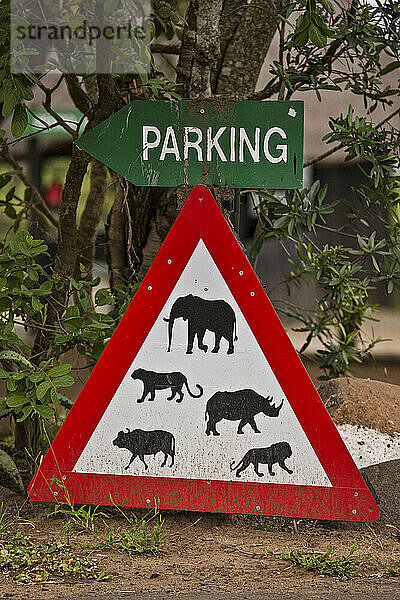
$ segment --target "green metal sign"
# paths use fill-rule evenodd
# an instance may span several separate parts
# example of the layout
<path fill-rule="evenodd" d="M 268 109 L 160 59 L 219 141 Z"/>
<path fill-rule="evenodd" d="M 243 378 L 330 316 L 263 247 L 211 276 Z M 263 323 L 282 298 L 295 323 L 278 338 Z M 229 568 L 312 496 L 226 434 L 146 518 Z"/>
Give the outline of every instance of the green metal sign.
<path fill-rule="evenodd" d="M 80 138 L 76 143 L 82 149 L 136 185 L 165 187 L 183 185 L 193 186 L 199 184 L 241 188 L 299 188 L 302 184 L 303 144 L 303 103 L 299 101 L 270 101 L 266 102 L 248 101 L 203 100 L 199 101 L 134 101 Z"/>

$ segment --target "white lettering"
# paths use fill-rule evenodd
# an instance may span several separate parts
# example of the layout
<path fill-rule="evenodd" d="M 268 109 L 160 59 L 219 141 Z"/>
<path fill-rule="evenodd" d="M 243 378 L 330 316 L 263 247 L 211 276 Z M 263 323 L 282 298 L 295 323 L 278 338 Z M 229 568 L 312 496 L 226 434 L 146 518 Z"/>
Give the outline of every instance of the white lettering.
<path fill-rule="evenodd" d="M 286 163 L 287 161 L 287 145 L 276 145 L 276 149 L 281 151 L 280 155 L 277 157 L 272 156 L 269 151 L 269 141 L 271 136 L 275 133 L 279 134 L 282 139 L 287 139 L 287 136 L 284 130 L 279 127 L 273 127 L 268 130 L 264 138 L 264 152 L 265 156 L 269 162 L 276 164 L 282 161 Z"/>
<path fill-rule="evenodd" d="M 214 137 L 212 137 L 212 127 L 207 127 L 207 146 L 206 159 L 208 162 L 212 162 L 212 149 L 215 148 L 222 162 L 227 162 L 227 159 L 222 149 L 219 144 L 219 139 L 228 127 L 220 127 Z"/>
<path fill-rule="evenodd" d="M 171 154 L 175 155 L 176 162 L 181 160 L 175 132 L 173 126 L 168 126 L 167 128 L 160 156 L 160 161 L 164 161 L 167 154 Z M 172 144 L 173 145 L 169 146 L 170 139 Z"/>
<path fill-rule="evenodd" d="M 189 154 L 189 148 L 194 148 L 197 152 L 197 157 L 199 162 L 203 162 L 203 154 L 202 149 L 200 145 L 203 138 L 203 134 L 200 128 L 196 127 L 184 127 L 184 160 L 188 160 Z M 189 133 L 193 133 L 197 135 L 197 139 L 193 141 L 189 140 Z"/>
<path fill-rule="evenodd" d="M 142 142 L 143 156 L 143 160 L 149 160 L 149 149 L 155 148 L 160 144 L 161 138 L 161 133 L 158 127 L 152 126 L 142 126 Z M 155 133 L 155 140 L 152 142 L 149 141 L 149 133 Z"/>
<path fill-rule="evenodd" d="M 230 160 L 231 162 L 235 162 L 236 158 L 236 129 L 235 127 L 231 127 L 230 134 Z"/>
<path fill-rule="evenodd" d="M 242 126 L 239 130 L 239 162 L 244 162 L 244 145 L 245 143 L 251 156 L 254 162 L 260 162 L 260 127 L 255 127 L 254 147 L 252 146 L 249 138 L 245 129 Z"/>

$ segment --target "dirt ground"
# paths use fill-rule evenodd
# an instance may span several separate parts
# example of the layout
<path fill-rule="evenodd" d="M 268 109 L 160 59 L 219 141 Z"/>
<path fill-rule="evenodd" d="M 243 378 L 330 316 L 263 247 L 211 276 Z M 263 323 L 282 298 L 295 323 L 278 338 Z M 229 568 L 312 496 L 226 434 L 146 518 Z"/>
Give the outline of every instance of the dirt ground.
<path fill-rule="evenodd" d="M 49 582 L 31 585 L 17 584 L 0 572 L 0 598 L 27 598 L 31 599 L 78 598 L 88 593 L 98 596 L 109 594 L 159 592 L 178 595 L 198 591 L 237 594 L 244 592 L 270 591 L 275 593 L 300 590 L 325 589 L 338 584 L 337 580 L 301 569 L 287 562 L 265 555 L 266 548 L 279 553 L 294 549 L 304 552 L 333 550 L 335 556 L 346 555 L 353 544 L 357 544 L 357 554 L 370 554 L 356 577 L 343 583 L 343 591 L 349 587 L 368 593 L 378 590 L 390 593 L 393 599 L 400 597 L 400 579 L 389 575 L 387 567 L 400 566 L 400 531 L 384 525 L 359 524 L 355 525 L 297 521 L 297 532 L 293 530 L 293 520 L 285 520 L 283 524 L 273 520 L 260 517 L 248 517 L 194 513 L 169 513 L 162 514 L 165 519 L 164 530 L 169 536 L 157 554 L 129 555 L 96 547 L 106 534 L 106 527 L 101 524 L 97 536 L 75 529 L 70 541 L 81 554 L 90 554 L 111 578 L 104 582 L 54 578 Z M 46 505 L 34 504 L 6 488 L 0 487 L 0 500 L 9 514 L 15 514 L 18 505 L 21 521 L 13 525 L 11 530 L 29 533 L 35 540 L 43 542 L 59 536 L 65 517 L 46 517 Z M 117 529 L 126 527 L 127 522 L 113 508 L 107 523 Z M 23 524 L 24 518 L 30 524 Z"/>

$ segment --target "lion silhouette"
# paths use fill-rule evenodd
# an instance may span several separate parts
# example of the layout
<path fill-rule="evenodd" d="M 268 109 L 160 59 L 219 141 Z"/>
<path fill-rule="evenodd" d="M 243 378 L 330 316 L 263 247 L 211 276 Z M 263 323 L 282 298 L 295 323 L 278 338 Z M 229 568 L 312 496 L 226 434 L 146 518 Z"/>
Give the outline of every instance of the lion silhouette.
<path fill-rule="evenodd" d="M 237 469 L 236 477 L 240 478 L 240 473 L 249 467 L 250 464 L 253 464 L 255 472 L 259 477 L 263 477 L 265 475 L 259 471 L 259 464 L 267 464 L 269 473 L 271 476 L 275 476 L 273 469 L 273 465 L 277 463 L 283 470 L 290 474 L 294 473 L 285 465 L 285 461 L 292 456 L 292 449 L 288 442 L 285 441 L 274 444 L 266 448 L 253 448 L 248 451 L 238 463 L 235 467 L 234 461 L 230 464 L 230 469 L 233 470 Z"/>

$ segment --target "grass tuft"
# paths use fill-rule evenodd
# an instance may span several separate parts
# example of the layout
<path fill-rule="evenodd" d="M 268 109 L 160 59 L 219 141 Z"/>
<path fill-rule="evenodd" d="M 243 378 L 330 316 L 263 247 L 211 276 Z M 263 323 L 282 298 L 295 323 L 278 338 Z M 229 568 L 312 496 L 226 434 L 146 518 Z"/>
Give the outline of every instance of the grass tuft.
<path fill-rule="evenodd" d="M 100 570 L 95 560 L 87 556 L 78 556 L 68 543 L 63 541 L 54 541 L 43 544 L 34 542 L 30 536 L 19 532 L 17 532 L 0 541 L 0 572 L 12 577 L 17 583 L 28 584 L 47 581 L 51 578 L 56 577 L 62 578 L 71 577 L 84 579 L 105 580 L 108 576 Z"/>
<path fill-rule="evenodd" d="M 128 528 L 123 530 L 110 528 L 107 536 L 100 544 L 100 549 L 111 549 L 130 554 L 136 553 L 157 552 L 162 544 L 168 536 L 163 533 L 164 521 L 156 508 L 141 518 L 136 517 L 136 515 L 128 515 L 120 509 L 116 507 L 128 524 Z"/>
<path fill-rule="evenodd" d="M 313 551 L 309 553 L 301 552 L 298 550 L 293 550 L 286 553 L 275 553 L 268 549 L 266 550 L 266 554 L 275 558 L 291 562 L 295 565 L 304 569 L 317 572 L 322 575 L 326 575 L 336 577 L 344 577 L 348 578 L 356 575 L 360 567 L 368 557 L 364 555 L 359 557 L 353 556 L 356 550 L 356 546 L 354 544 L 350 549 L 347 555 L 336 558 L 332 555 L 334 550 L 330 549 L 326 552 L 317 552 Z"/>
<path fill-rule="evenodd" d="M 63 530 L 67 530 L 73 526 L 77 526 L 79 528 L 96 534 L 98 529 L 98 520 L 101 519 L 104 523 L 104 519 L 107 519 L 109 515 L 99 509 L 99 506 L 90 506 L 84 505 L 77 507 L 71 499 L 69 493 L 68 489 L 63 482 L 55 478 L 51 482 L 56 484 L 58 488 L 62 490 L 65 500 L 64 502 L 57 502 L 53 507 L 49 509 L 47 515 L 48 517 L 61 515 L 67 518 L 66 522 L 63 526 Z"/>

